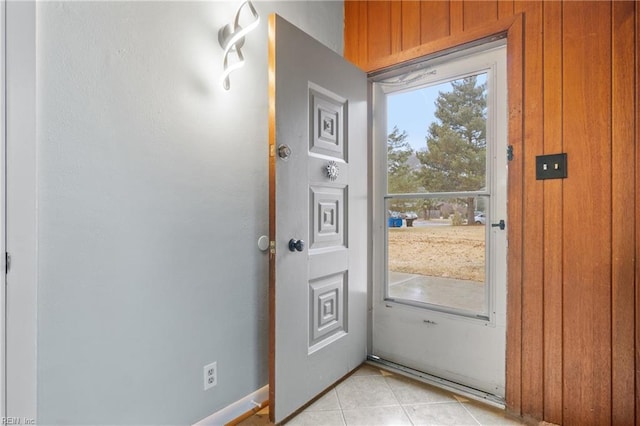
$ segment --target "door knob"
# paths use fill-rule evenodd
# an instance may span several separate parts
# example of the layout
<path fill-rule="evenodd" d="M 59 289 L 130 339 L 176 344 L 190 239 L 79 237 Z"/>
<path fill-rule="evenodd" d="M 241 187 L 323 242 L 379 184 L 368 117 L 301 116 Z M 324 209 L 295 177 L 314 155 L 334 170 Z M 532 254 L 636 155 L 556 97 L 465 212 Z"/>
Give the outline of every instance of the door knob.
<path fill-rule="evenodd" d="M 302 240 L 291 239 L 289 242 L 289 250 L 293 252 L 295 251 L 302 252 L 304 248 L 304 241 Z"/>

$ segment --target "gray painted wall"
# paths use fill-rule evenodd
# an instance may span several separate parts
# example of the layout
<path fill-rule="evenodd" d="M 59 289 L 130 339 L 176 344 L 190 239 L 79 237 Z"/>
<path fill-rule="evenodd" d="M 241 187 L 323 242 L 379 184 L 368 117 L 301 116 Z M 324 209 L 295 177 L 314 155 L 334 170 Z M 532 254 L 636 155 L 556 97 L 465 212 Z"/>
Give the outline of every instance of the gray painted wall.
<path fill-rule="evenodd" d="M 267 384 L 268 257 L 256 247 L 257 237 L 268 232 L 267 131 L 267 14 L 277 12 L 341 54 L 343 43 L 343 2 L 257 2 L 262 19 L 259 28 L 248 36 L 244 50 L 247 66 L 231 75 L 231 91 L 224 92 L 219 82 L 223 52 L 217 42 L 217 29 L 232 20 L 239 2 L 38 2 L 36 20 L 38 193 L 38 421 L 43 424 L 115 424 L 120 423 L 187 424 L 203 418 Z M 218 387 L 203 392 L 203 365 L 218 361 Z"/>

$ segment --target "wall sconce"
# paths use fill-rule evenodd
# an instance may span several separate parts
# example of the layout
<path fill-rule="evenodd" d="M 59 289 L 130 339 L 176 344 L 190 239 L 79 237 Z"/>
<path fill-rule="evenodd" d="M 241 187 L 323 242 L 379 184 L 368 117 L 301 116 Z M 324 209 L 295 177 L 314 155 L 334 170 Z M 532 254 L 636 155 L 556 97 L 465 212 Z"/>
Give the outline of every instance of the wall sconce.
<path fill-rule="evenodd" d="M 218 33 L 219 42 L 224 51 L 222 83 L 225 90 L 229 90 L 230 86 L 229 75 L 231 72 L 240 68 L 244 65 L 244 57 L 241 51 L 244 41 L 244 37 L 258 26 L 260 18 L 251 1 L 248 0 L 241 4 L 237 11 L 233 22 L 221 28 Z M 252 17 L 252 22 L 243 28 L 239 24 L 240 16 L 243 9 L 248 9 Z M 236 57 L 234 61 L 230 61 L 230 57 L 234 52 Z"/>

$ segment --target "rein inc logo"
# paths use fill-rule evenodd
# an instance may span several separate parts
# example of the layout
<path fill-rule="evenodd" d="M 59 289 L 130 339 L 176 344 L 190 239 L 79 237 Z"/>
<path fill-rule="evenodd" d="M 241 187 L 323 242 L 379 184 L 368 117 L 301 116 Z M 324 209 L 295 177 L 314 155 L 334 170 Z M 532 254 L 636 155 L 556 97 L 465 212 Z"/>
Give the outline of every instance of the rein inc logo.
<path fill-rule="evenodd" d="M 1 424 L 4 425 L 36 425 L 35 419 L 23 417 L 2 417 L 1 420 Z"/>

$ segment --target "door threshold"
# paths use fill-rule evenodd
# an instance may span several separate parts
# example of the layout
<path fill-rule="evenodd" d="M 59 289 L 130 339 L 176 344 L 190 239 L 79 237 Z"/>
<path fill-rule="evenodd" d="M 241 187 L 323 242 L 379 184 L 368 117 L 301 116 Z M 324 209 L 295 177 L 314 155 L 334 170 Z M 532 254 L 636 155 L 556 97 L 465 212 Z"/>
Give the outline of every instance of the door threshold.
<path fill-rule="evenodd" d="M 453 392 L 461 396 L 493 406 L 502 409 L 506 409 L 504 398 L 476 389 L 419 371 L 381 358 L 374 355 L 368 355 L 366 363 L 373 366 L 379 367 L 415 380 L 449 391 Z"/>

